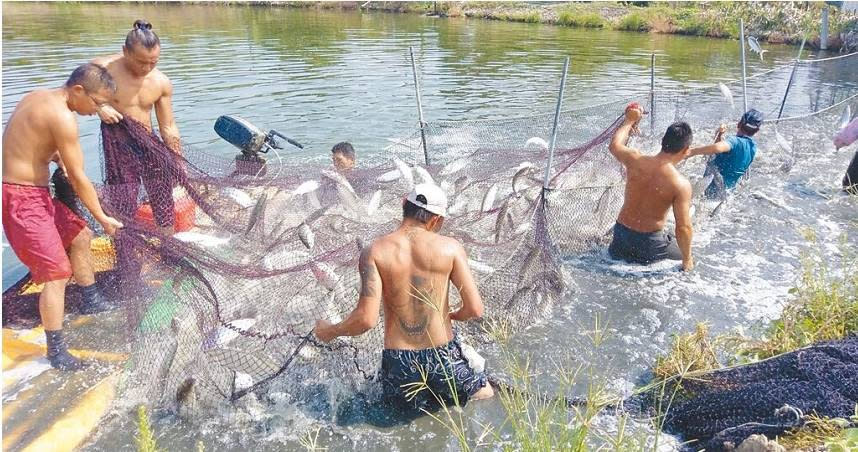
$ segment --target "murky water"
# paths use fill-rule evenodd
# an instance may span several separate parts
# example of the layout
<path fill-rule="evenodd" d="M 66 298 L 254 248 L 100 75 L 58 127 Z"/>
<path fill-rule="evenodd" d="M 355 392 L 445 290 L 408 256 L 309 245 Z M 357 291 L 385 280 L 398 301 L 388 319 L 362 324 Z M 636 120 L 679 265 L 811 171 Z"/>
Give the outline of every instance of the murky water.
<path fill-rule="evenodd" d="M 417 118 L 408 48 L 413 45 L 421 78 L 424 110 L 428 120 L 486 118 L 552 112 L 564 56 L 573 56 L 564 108 L 595 104 L 649 89 L 650 53 L 656 53 L 656 84 L 660 89 L 689 88 L 740 77 L 739 48 L 734 41 L 404 15 L 233 6 L 8 4 L 3 7 L 3 124 L 22 95 L 34 88 L 59 86 L 75 66 L 96 56 L 118 51 L 132 20 L 143 17 L 152 22 L 164 45 L 159 66 L 174 83 L 174 110 L 184 141 L 212 153 L 234 154 L 235 150 L 215 136 L 211 126 L 220 114 L 237 114 L 264 128 L 275 128 L 308 145 L 304 151 L 288 151 L 297 161 L 326 160 L 334 142 L 351 140 L 361 157 L 380 154 L 390 138 L 413 133 Z M 515 337 L 512 347 L 532 351 L 539 379 L 551 380 L 551 357 L 584 362 L 601 361 L 600 370 L 620 391 L 636 381 L 676 331 L 689 330 L 697 321 L 709 321 L 717 332 L 740 326 L 748 328 L 777 313 L 796 277 L 802 252 L 809 248 L 799 232 L 802 227 L 812 228 L 822 240 L 818 247 L 829 259 L 839 256 L 839 246 L 855 247 L 856 201 L 834 193 L 852 152 L 835 153 L 826 135 L 831 124 L 815 120 L 788 123 L 816 141 L 804 146 L 792 171 L 784 175 L 765 151 L 772 148 L 772 135 L 761 131 L 761 149 L 753 176 L 728 207 L 694 238 L 698 269 L 687 275 L 668 270 L 647 273 L 609 263 L 603 252 L 568 258 L 567 270 L 580 289 L 548 322 Z M 249 405 L 235 415 L 194 426 L 167 416 L 155 421 L 163 447 L 184 451 L 200 438 L 213 450 L 273 450 L 300 447 L 297 438 L 321 426 L 320 443 L 336 448 L 398 450 L 455 448 L 455 442 L 444 427 L 427 417 L 404 426 L 384 428 L 363 424 L 330 426 L 325 416 L 296 406 Z M 807 110 L 807 100 L 837 98 L 842 88 L 858 85 L 854 66 L 837 66 L 835 71 L 811 71 L 794 87 L 787 113 Z M 101 430 L 91 448 L 97 450 L 133 449 L 128 414 L 119 410 Z M 97 118 L 79 119 L 89 177 L 100 181 Z M 753 74 L 795 58 L 793 47 L 770 46 L 765 63 L 750 54 L 748 72 Z M 480 422 L 500 423 L 504 414 L 496 401 L 465 409 L 475 433 Z M 770 112 L 784 89 L 784 77 L 754 80 L 754 87 L 771 87 L 760 100 Z M 6 245 L 3 249 L 3 287 L 7 287 L 25 272 Z M 606 343 L 594 350 L 589 337 L 597 316 L 610 333 Z"/>

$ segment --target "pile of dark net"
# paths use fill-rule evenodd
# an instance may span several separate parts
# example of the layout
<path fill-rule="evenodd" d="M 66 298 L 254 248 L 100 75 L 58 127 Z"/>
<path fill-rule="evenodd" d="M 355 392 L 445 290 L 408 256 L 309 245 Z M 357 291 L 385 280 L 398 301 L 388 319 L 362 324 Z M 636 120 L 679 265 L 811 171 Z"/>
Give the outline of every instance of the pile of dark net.
<path fill-rule="evenodd" d="M 659 387 L 628 400 L 626 405 L 642 408 L 651 415 L 660 416 L 664 431 L 679 435 L 687 442 L 686 449 L 714 451 L 728 449 L 739 444 L 752 434 L 763 434 L 771 438 L 801 427 L 811 414 L 821 417 L 850 417 L 858 403 L 858 337 L 853 336 L 840 340 L 820 343 L 759 362 L 710 372 L 669 382 L 666 388 Z"/>
<path fill-rule="evenodd" d="M 648 112 L 632 145 L 654 152 L 663 129 L 674 120 L 688 120 L 697 131 L 735 120 L 741 112 L 722 101 L 717 87 L 692 91 L 641 93 L 603 104 L 561 112 L 558 121 L 555 153 L 551 167 L 546 171 L 554 114 L 481 121 L 432 122 L 386 148 L 387 154 L 363 157 L 353 171 L 338 177 L 327 164 L 297 163 L 284 152 L 267 154 L 265 166 L 237 165 L 233 156 L 219 156 L 185 145 L 179 158 L 156 135 L 130 119 L 102 128 L 103 182 L 98 191 L 104 208 L 126 225 L 114 240 L 115 256 L 108 254 L 98 281 L 105 292 L 121 302 L 131 355 L 126 367 L 122 399 L 167 407 L 193 400 L 197 407 L 224 407 L 249 393 L 259 394 L 275 383 L 297 401 L 317 397 L 321 381 L 347 388 L 364 388 L 377 374 L 384 335 L 380 325 L 360 337 L 338 339 L 329 344 L 319 343 L 311 333 L 317 319 L 341 320 L 355 307 L 361 282 L 356 268 L 360 251 L 375 238 L 394 230 L 400 222 L 402 201 L 414 183 L 423 181 L 419 166 L 449 194 L 450 214 L 441 232 L 464 243 L 486 308 L 484 319 L 458 327 L 462 340 L 484 346 L 491 342 L 490 330 L 500 325 L 514 332 L 539 323 L 574 290 L 574 283 L 563 275 L 561 257 L 605 247 L 623 199 L 624 171 L 608 151 L 609 139 L 620 123 L 626 103 L 639 100 Z M 23 285 L 4 294 L 3 324 L 26 324 L 20 306 L 35 306 L 34 295 L 23 295 Z M 704 168 L 690 165 L 681 169 L 694 180 L 701 178 Z M 855 92 L 836 92 L 827 105 L 836 106 Z M 789 66 L 767 72 L 767 78 L 787 78 Z M 752 101 L 772 102 L 761 83 Z M 701 220 L 715 207 L 700 200 Z M 819 102 L 801 111 L 812 115 L 823 107 Z M 451 307 L 461 303 L 455 290 L 450 291 Z M 77 302 L 72 288 L 68 300 L 72 313 Z M 396 170 L 406 165 L 413 181 Z M 312 231 L 312 243 L 306 243 L 306 230 Z M 190 217 L 190 230 L 180 230 Z M 740 84 L 729 84 L 737 93 Z"/>

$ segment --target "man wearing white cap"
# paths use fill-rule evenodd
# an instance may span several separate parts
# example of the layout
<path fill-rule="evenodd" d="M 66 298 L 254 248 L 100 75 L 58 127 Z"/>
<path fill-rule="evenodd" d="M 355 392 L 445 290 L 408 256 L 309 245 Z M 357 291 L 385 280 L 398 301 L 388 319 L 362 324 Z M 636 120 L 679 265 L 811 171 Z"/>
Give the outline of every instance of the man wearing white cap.
<path fill-rule="evenodd" d="M 360 259 L 361 291 L 357 306 L 345 320 L 335 325 L 323 319 L 316 322 L 315 334 L 321 341 L 328 342 L 339 336 L 357 336 L 373 328 L 378 322 L 380 305 L 384 308 L 385 329 L 381 371 L 379 377 L 387 400 L 399 406 L 429 409 L 439 408 L 439 399 L 448 405 L 456 403 L 463 407 L 468 401 L 491 397 L 494 393 L 483 372 L 481 358 L 469 347 L 461 345 L 453 332 L 452 320 L 463 321 L 482 316 L 483 304 L 468 264 L 468 257 L 462 245 L 455 239 L 438 234 L 447 213 L 447 199 L 442 189 L 432 183 L 416 185 L 403 203 L 403 221 L 397 230 L 376 240 L 362 251 Z M 462 300 L 461 308 L 450 313 L 449 298 L 450 281 L 457 288 Z M 432 391 L 420 391 L 410 398 L 406 396 L 410 384 L 422 381 L 421 371 L 426 374 L 426 383 Z"/>

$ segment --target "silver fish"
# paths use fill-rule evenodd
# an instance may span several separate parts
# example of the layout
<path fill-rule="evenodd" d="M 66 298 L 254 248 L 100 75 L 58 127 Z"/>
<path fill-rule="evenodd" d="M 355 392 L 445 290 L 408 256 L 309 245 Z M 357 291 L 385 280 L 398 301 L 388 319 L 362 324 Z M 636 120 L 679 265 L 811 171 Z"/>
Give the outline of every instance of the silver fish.
<path fill-rule="evenodd" d="M 730 89 L 723 83 L 719 83 L 719 88 L 721 92 L 724 97 L 728 102 L 729 103 L 731 108 L 734 108 L 734 101 L 732 93 Z"/>
<path fill-rule="evenodd" d="M 848 125 L 851 119 L 851 106 L 847 104 L 844 109 L 841 115 L 840 119 L 838 123 L 838 129 L 841 130 L 845 129 Z"/>
<path fill-rule="evenodd" d="M 255 324 L 257 320 L 254 318 L 245 318 L 226 323 L 233 328 L 222 325 L 219 326 L 210 333 L 202 344 L 202 349 L 205 351 L 213 349 L 225 345 L 238 337 L 240 333 L 234 329 L 246 330 Z"/>
<path fill-rule="evenodd" d="M 200 233 L 189 231 L 182 231 L 173 235 L 174 238 L 183 242 L 197 244 L 206 247 L 215 247 L 223 245 L 229 242 L 231 238 L 224 238 Z"/>
<path fill-rule="evenodd" d="M 320 185 L 318 181 L 311 180 L 303 183 L 299 185 L 296 189 L 292 191 L 292 196 L 296 196 L 301 195 L 312 192 L 318 189 Z"/>
<path fill-rule="evenodd" d="M 440 170 L 439 175 L 442 176 L 446 176 L 457 172 L 464 168 L 468 163 L 468 159 L 463 157 L 453 161 L 446 165 Z"/>
<path fill-rule="evenodd" d="M 508 211 L 508 199 L 502 203 L 496 219 L 495 224 L 495 234 L 494 241 L 496 244 L 499 243 L 503 226 L 504 221 L 506 220 L 506 216 Z"/>
<path fill-rule="evenodd" d="M 382 191 L 378 189 L 372 196 L 367 206 L 367 214 L 371 216 L 375 214 L 380 205 Z"/>
<path fill-rule="evenodd" d="M 430 173 L 424 168 L 420 166 L 414 166 L 413 170 L 421 179 L 423 183 L 428 183 L 435 184 L 434 180 Z"/>
<path fill-rule="evenodd" d="M 707 175 L 705 175 L 695 182 L 695 183 L 692 187 L 692 197 L 695 198 L 700 196 L 712 182 L 714 178 L 714 173 Z"/>
<path fill-rule="evenodd" d="M 495 184 L 492 184 L 485 194 L 482 201 L 481 208 L 483 212 L 487 212 L 491 210 L 494 204 L 498 189 L 496 182 Z"/>
<path fill-rule="evenodd" d="M 250 232 L 258 222 L 261 216 L 267 202 L 267 194 L 263 193 L 257 202 L 252 211 L 245 231 L 245 235 L 249 234 Z"/>
<path fill-rule="evenodd" d="M 758 41 L 756 37 L 752 36 L 748 36 L 747 40 L 749 45 L 753 51 L 759 54 L 761 62 L 763 58 L 764 53 L 768 51 L 761 48 L 761 46 Z"/>
<path fill-rule="evenodd" d="M 792 145 L 776 130 L 775 132 L 776 140 L 778 144 L 784 151 L 791 152 L 792 150 Z"/>
<path fill-rule="evenodd" d="M 404 180 L 409 190 L 414 187 L 414 179 L 412 171 L 410 167 L 404 162 L 398 158 L 394 157 L 393 160 L 401 176 Z"/>
<path fill-rule="evenodd" d="M 401 172 L 397 169 L 395 169 L 384 173 L 375 179 L 377 182 L 381 182 L 383 183 L 397 181 L 401 176 Z"/>
<path fill-rule="evenodd" d="M 321 285 L 330 291 L 334 290 L 338 287 L 339 278 L 333 269 L 328 265 L 322 262 L 321 262 L 311 264 L 311 270 L 314 276 Z"/>
<path fill-rule="evenodd" d="M 251 197 L 245 191 L 232 187 L 227 187 L 222 190 L 223 194 L 231 199 L 242 207 L 245 208 L 252 206 L 254 203 Z"/>
<path fill-rule="evenodd" d="M 529 147 L 534 146 L 542 150 L 549 150 L 549 143 L 543 139 L 539 137 L 532 137 L 526 141 L 525 148 Z"/>
<path fill-rule="evenodd" d="M 468 177 L 466 175 L 462 175 L 464 176 L 461 176 L 455 180 L 453 186 L 456 194 L 460 193 L 464 190 L 467 185 L 469 181 Z"/>
<path fill-rule="evenodd" d="M 594 213 L 604 212 L 606 210 L 607 206 L 606 206 L 612 187 L 608 186 L 604 191 L 597 201 L 596 206 L 593 212 Z"/>
<path fill-rule="evenodd" d="M 512 184 L 513 192 L 516 197 L 521 197 L 521 191 L 525 188 L 522 184 L 526 178 L 537 171 L 537 168 L 532 163 L 528 162 L 524 162 L 519 166 L 512 179 Z"/>
<path fill-rule="evenodd" d="M 314 242 L 315 238 L 314 234 L 311 228 L 303 221 L 298 228 L 298 234 L 301 241 L 304 246 L 309 249 L 312 250 L 314 246 Z"/>
<path fill-rule="evenodd" d="M 342 203 L 356 212 L 361 210 L 359 207 L 360 204 L 359 199 L 354 189 L 349 181 L 339 173 L 328 170 L 323 170 L 322 175 L 335 182 L 338 195 Z"/>
<path fill-rule="evenodd" d="M 480 273 L 489 274 L 494 273 L 495 269 L 487 264 L 474 260 L 469 258 L 467 261 L 469 265 L 469 267 L 475 271 Z"/>

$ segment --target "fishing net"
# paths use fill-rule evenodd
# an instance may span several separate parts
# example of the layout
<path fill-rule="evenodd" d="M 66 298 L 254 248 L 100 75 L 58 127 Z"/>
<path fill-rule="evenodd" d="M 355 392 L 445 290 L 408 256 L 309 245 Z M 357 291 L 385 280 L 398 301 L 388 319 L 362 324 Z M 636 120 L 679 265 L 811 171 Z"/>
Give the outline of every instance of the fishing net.
<path fill-rule="evenodd" d="M 810 415 L 821 417 L 849 417 L 854 411 L 858 398 L 858 338 L 853 336 L 842 340 L 821 343 L 755 363 L 686 377 L 677 382 L 670 382 L 667 389 L 659 387 L 638 397 L 631 404 L 639 403 L 654 416 L 662 416 L 664 430 L 681 436 L 688 442 L 687 450 L 728 450 L 728 443 L 737 446 L 746 438 L 754 434 L 763 434 L 772 438 L 804 425 Z"/>
<path fill-rule="evenodd" d="M 263 161 L 259 156 L 221 157 L 185 145 L 180 158 L 144 126 L 129 119 L 102 128 L 104 185 L 98 189 L 104 208 L 125 224 L 106 251 L 95 255 L 101 286 L 123 303 L 132 351 L 123 390 L 128 400 L 192 409 L 225 406 L 247 394 L 261 392 L 274 381 L 296 400 L 314 400 L 325 390 L 318 383 L 357 389 L 376 376 L 384 338 L 381 324 L 362 336 L 320 344 L 311 333 L 316 319 L 341 320 L 354 308 L 360 287 L 357 263 L 360 251 L 375 238 L 394 230 L 400 222 L 403 198 L 415 182 L 432 179 L 448 193 L 450 214 L 442 232 L 463 242 L 486 307 L 483 321 L 460 326 L 459 333 L 466 342 L 490 342 L 487 330 L 500 323 L 514 332 L 550 317 L 553 306 L 575 291 L 574 283 L 562 274 L 561 257 L 606 246 L 623 199 L 624 169 L 608 152 L 609 139 L 620 124 L 625 104 L 639 100 L 648 112 L 631 144 L 649 153 L 656 152 L 662 131 L 674 120 L 688 120 L 696 131 L 715 129 L 720 122 L 734 122 L 741 112 L 722 98 L 718 86 L 691 90 L 669 90 L 635 94 L 603 104 L 561 112 L 557 120 L 555 153 L 547 171 L 554 114 L 478 121 L 433 122 L 389 145 L 385 154 L 361 161 L 358 167 L 341 175 L 322 165 L 293 163 L 274 151 Z M 4 293 L 4 324 L 14 316 L 22 297 L 37 297 L 33 287 L 23 283 Z M 844 90 L 827 107 L 790 105 L 787 113 L 812 115 L 851 101 Z M 690 162 L 680 168 L 695 181 L 703 176 L 703 162 Z M 700 201 L 699 220 L 718 207 Z M 766 75 L 788 77 L 792 67 L 778 67 Z M 454 307 L 461 301 L 454 289 L 449 296 Z M 755 94 L 748 99 L 764 99 L 766 94 Z M 816 66 L 802 63 L 801 72 Z M 737 93 L 738 82 L 727 83 Z"/>

